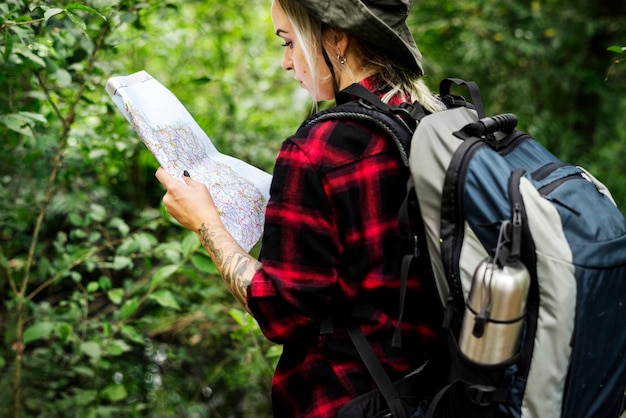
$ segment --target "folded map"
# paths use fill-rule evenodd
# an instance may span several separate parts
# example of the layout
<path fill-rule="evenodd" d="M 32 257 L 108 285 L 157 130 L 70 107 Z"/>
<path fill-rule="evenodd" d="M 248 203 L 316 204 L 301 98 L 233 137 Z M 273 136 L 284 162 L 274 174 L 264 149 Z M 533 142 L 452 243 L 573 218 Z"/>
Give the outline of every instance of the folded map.
<path fill-rule="evenodd" d="M 244 250 L 249 251 L 259 240 L 263 231 L 265 207 L 269 198 L 269 187 L 272 179 L 271 175 L 243 161 L 219 152 L 208 136 L 199 126 L 175 95 L 145 71 L 141 71 L 130 75 L 113 77 L 107 81 L 106 91 L 162 167 L 172 175 L 181 180 L 185 169 L 194 180 L 204 183 L 211 193 L 226 228 Z"/>

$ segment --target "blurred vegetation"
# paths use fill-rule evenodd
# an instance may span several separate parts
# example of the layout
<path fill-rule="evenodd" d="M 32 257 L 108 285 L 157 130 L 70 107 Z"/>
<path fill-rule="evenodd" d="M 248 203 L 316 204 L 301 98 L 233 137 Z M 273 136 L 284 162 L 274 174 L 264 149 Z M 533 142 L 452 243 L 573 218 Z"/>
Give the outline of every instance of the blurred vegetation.
<path fill-rule="evenodd" d="M 253 320 L 235 305 L 194 235 L 179 227 L 161 208 L 162 188 L 154 178 L 156 162 L 106 95 L 104 85 L 109 77 L 145 69 L 173 91 L 222 150 L 270 171 L 278 146 L 313 108 L 303 91 L 280 68 L 281 47 L 269 20 L 269 0 L 154 1 L 92 0 L 82 2 L 7 0 L 0 5 L 0 191 L 0 416 L 6 417 L 256 417 L 269 415 L 269 383 L 280 348 L 264 340 Z M 425 59 L 428 85 L 435 91 L 440 77 L 455 76 L 478 81 L 489 112 L 516 112 L 521 128 L 530 132 L 562 158 L 585 166 L 609 186 L 622 210 L 626 205 L 626 124 L 626 64 L 623 60 L 626 37 L 626 6 L 622 0 L 566 2 L 512 0 L 495 2 L 423 0 L 416 3 L 410 21 Z"/>

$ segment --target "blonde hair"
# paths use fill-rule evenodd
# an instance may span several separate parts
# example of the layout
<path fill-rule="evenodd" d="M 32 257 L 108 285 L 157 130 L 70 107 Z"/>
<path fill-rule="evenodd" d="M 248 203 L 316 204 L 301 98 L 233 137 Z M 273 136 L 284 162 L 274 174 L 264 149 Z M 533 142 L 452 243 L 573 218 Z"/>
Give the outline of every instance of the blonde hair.
<path fill-rule="evenodd" d="M 377 74 L 385 85 L 389 87 L 389 91 L 383 96 L 382 100 L 387 103 L 394 95 L 401 94 L 403 98 L 412 102 L 417 101 L 426 109 L 432 112 L 439 111 L 446 107 L 435 97 L 425 84 L 420 76 L 399 65 L 381 49 L 361 39 L 349 35 L 350 41 L 344 56 L 361 64 L 359 74 L 348 74 L 355 79 L 361 79 L 365 75 Z M 313 85 L 317 86 L 319 72 L 319 66 L 327 64 L 318 62 L 318 52 L 322 47 L 322 23 L 295 0 L 272 0 L 281 7 L 292 25 L 297 40 L 302 46 L 303 55 L 312 74 L 313 80 Z M 335 72 L 346 71 L 347 66 L 334 67 Z"/>
<path fill-rule="evenodd" d="M 273 0 L 273 2 L 279 5 L 284 11 L 292 26 L 296 38 L 298 42 L 302 47 L 303 56 L 311 73 L 312 81 L 312 86 L 320 86 L 319 81 L 324 81 L 319 79 L 319 63 L 317 59 L 317 54 L 312 53 L 322 48 L 321 39 L 321 22 L 313 16 L 303 7 L 294 0 Z"/>

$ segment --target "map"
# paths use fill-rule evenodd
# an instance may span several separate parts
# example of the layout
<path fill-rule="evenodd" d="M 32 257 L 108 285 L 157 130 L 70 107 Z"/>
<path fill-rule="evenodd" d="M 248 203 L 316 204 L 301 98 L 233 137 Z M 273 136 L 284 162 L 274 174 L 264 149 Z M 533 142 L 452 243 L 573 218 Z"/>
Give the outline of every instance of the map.
<path fill-rule="evenodd" d="M 272 179 L 271 175 L 243 161 L 219 152 L 205 132 L 198 125 L 179 100 L 165 87 L 144 70 L 130 75 L 110 78 L 107 82 L 106 89 L 113 101 L 132 125 L 139 136 L 163 168 L 183 183 L 182 174 L 184 170 L 188 171 L 192 179 L 204 183 L 210 192 L 226 228 L 245 251 L 250 251 L 260 238 L 263 232 L 265 207 L 269 198 L 269 187 Z"/>

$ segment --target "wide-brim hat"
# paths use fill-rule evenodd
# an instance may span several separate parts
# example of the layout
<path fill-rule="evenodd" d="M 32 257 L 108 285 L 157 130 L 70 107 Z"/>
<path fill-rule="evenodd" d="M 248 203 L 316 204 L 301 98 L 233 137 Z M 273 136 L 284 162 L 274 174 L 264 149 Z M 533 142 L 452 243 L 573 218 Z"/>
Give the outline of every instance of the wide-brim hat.
<path fill-rule="evenodd" d="M 422 56 L 406 23 L 412 0 L 295 0 L 302 6 L 322 22 L 332 27 L 344 30 L 348 33 L 371 43 L 378 47 L 399 64 L 419 75 L 423 75 Z"/>

